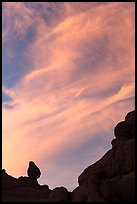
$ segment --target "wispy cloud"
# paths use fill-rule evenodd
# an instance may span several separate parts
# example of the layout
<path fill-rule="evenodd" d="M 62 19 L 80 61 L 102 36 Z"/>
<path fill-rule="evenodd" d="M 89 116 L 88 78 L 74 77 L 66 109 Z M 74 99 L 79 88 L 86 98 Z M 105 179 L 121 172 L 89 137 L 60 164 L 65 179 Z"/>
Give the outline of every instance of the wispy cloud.
<path fill-rule="evenodd" d="M 113 129 L 117 122 L 123 118 L 127 112 L 134 108 L 134 4 L 126 3 L 83 3 L 53 3 L 29 2 L 31 3 L 16 2 L 8 3 L 4 3 L 3 21 L 5 21 L 3 47 L 7 41 L 10 45 L 11 38 L 15 42 L 21 38 L 25 40 L 28 31 L 35 30 L 35 34 L 32 41 L 28 44 L 27 51 L 24 60 L 31 59 L 32 63 L 26 70 L 24 75 L 18 79 L 17 83 L 12 87 L 8 88 L 4 85 L 3 92 L 10 97 L 13 101 L 3 102 L 3 166 L 13 175 L 18 176 L 24 173 L 27 164 L 29 160 L 36 160 L 43 168 L 43 176 L 41 181 L 44 181 L 45 172 L 48 171 L 48 181 L 51 186 L 63 184 L 63 180 L 71 173 L 70 178 L 76 180 L 73 176 L 77 172 L 81 172 L 89 160 L 89 155 L 83 159 L 84 155 L 88 155 L 89 148 L 82 150 L 83 145 L 90 142 L 91 148 L 95 146 L 94 141 L 96 137 L 96 150 L 90 152 L 94 157 L 91 156 L 90 162 L 93 162 L 101 156 L 110 146 L 110 142 L 113 136 Z M 64 166 L 63 163 L 67 158 L 60 155 L 67 155 L 74 166 L 70 167 L 66 162 Z M 74 156 L 80 165 L 74 164 L 70 152 L 77 149 Z M 56 173 L 56 169 L 62 170 L 62 174 L 57 178 Z M 11 37 L 9 39 L 9 30 L 12 25 L 14 30 L 10 33 Z M 72 186 L 68 184 L 69 188 L 73 188 L 77 184 L 72 181 Z M 98 141 L 106 141 L 107 145 L 101 143 Z M 64 168 L 58 167 L 60 162 Z M 50 181 L 54 176 L 55 180 Z M 65 186 L 68 181 L 64 181 Z M 14 25 L 12 18 L 15 19 Z"/>

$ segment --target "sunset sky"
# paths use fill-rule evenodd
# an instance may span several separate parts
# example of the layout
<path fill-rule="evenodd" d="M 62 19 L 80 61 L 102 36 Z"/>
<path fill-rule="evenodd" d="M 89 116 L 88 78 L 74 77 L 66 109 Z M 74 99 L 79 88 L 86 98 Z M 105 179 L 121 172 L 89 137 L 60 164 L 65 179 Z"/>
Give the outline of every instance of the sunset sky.
<path fill-rule="evenodd" d="M 41 170 L 42 174 L 40 179 L 38 180 L 40 184 L 48 184 L 51 189 L 58 186 L 65 186 L 68 190 L 72 190 L 78 185 L 77 178 L 87 166 L 95 162 L 103 156 L 111 147 L 111 141 L 114 137 L 113 130 L 117 123 L 123 119 L 127 113 L 135 108 L 134 90 L 135 78 L 135 64 L 134 41 L 135 35 L 134 26 L 135 22 L 134 17 L 135 4 L 131 2 L 25 2 L 3 2 L 2 13 L 2 86 L 3 95 L 2 112 L 2 167 L 6 169 L 7 173 L 15 177 L 26 176 L 29 161 L 32 159 Z"/>

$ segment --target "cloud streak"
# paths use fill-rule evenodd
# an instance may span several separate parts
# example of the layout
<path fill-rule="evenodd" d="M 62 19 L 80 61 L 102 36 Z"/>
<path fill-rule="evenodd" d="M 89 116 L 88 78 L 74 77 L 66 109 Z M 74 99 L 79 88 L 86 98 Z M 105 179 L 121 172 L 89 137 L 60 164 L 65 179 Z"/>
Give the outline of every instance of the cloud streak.
<path fill-rule="evenodd" d="M 70 189 L 76 187 L 76 174 L 80 173 L 86 165 L 94 162 L 110 148 L 110 142 L 113 137 L 112 130 L 118 121 L 122 120 L 126 113 L 134 108 L 134 8 L 134 4 L 130 3 L 84 3 L 50 3 L 33 2 L 27 3 L 20 2 L 8 3 L 4 3 L 3 22 L 5 22 L 5 26 L 3 26 L 3 48 L 7 42 L 11 52 L 17 53 L 16 49 L 12 51 L 13 47 L 10 41 L 17 42 L 21 39 L 27 43 L 27 55 L 22 59 L 25 61 L 29 59 L 32 63 L 25 69 L 25 73 L 19 77 L 15 85 L 9 88 L 4 82 L 3 92 L 12 99 L 11 101 L 3 102 L 2 116 L 3 120 L 3 137 L 2 141 L 3 151 L 3 167 L 7 169 L 12 175 L 17 176 L 24 174 L 28 160 L 35 160 L 41 167 L 43 174 L 41 182 L 48 182 L 52 189 L 57 185 L 64 185 Z M 30 36 L 35 31 L 33 38 L 28 45 L 27 36 L 32 37 Z M 10 33 L 11 37 L 9 39 L 9 30 L 12 25 L 14 30 Z M 57 171 L 63 173 L 59 176 L 55 174 Z M 74 162 L 70 152 L 74 152 Z M 68 163 L 63 164 L 67 157 Z M 71 185 L 67 178 L 71 178 Z M 26 21 L 26 27 L 22 26 Z M 87 148 L 82 151 L 85 145 Z M 15 19 L 14 25 L 12 18 Z M 88 147 L 85 144 L 91 144 Z M 18 150 L 18 154 L 14 153 Z"/>

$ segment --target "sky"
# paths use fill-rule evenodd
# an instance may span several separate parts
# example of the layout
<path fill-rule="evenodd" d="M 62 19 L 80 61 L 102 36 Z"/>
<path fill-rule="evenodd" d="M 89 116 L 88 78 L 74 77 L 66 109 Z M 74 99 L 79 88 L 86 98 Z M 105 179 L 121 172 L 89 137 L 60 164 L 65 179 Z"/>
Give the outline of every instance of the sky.
<path fill-rule="evenodd" d="M 132 2 L 3 2 L 2 9 L 2 101 L 2 167 L 6 169 L 7 173 L 17 178 L 20 176 L 26 176 L 29 161 L 34 161 L 41 171 L 42 175 L 38 180 L 40 184 L 48 184 L 51 189 L 62 185 L 71 191 L 78 185 L 78 177 L 84 169 L 98 160 L 111 148 L 111 142 L 114 138 L 114 134 L 113 130 L 117 123 L 123 120 L 127 113 L 135 108 L 135 52 L 134 48 L 135 40 L 135 22 L 134 18 L 135 10 L 135 4 Z"/>

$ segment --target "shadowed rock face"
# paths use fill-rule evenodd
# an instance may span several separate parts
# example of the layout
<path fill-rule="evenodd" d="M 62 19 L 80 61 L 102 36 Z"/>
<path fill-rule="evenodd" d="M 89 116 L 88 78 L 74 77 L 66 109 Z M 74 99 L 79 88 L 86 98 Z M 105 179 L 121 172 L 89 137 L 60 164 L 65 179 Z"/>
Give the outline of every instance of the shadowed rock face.
<path fill-rule="evenodd" d="M 44 202 L 48 197 L 51 191 L 47 185 L 39 185 L 38 182 L 28 177 L 20 177 L 17 179 L 10 176 L 5 172 L 6 173 L 2 173 L 2 202 Z"/>
<path fill-rule="evenodd" d="M 112 149 L 110 150 L 98 161 L 84 170 L 84 172 L 80 175 L 78 179 L 79 185 L 72 193 L 73 194 L 72 199 L 73 202 L 81 202 L 79 201 L 88 202 L 134 202 L 135 196 L 135 111 L 131 111 L 133 112 L 128 113 L 126 117 L 125 116 L 125 121 L 120 122 L 114 129 L 114 133 L 116 137 L 112 142 Z"/>
<path fill-rule="evenodd" d="M 69 192 L 68 191 L 66 188 L 62 187 L 58 187 L 54 189 L 53 189 L 47 201 L 50 202 L 67 202 L 71 201 L 71 193 Z"/>
<path fill-rule="evenodd" d="M 134 202 L 135 200 L 135 111 L 131 111 L 133 112 L 128 113 L 124 120 L 116 125 L 114 132 L 116 139 L 112 139 L 112 149 L 107 152 L 100 160 L 86 168 L 83 172 L 78 179 L 79 186 L 70 193 L 66 188 L 62 187 L 58 187 L 52 190 L 49 189 L 48 185 L 40 185 L 37 181 L 41 174 L 39 168 L 32 162 L 29 163 L 29 168 L 32 167 L 30 172 L 28 168 L 28 177 L 19 177 L 18 179 L 8 175 L 4 169 L 2 171 L 2 202 Z"/>

